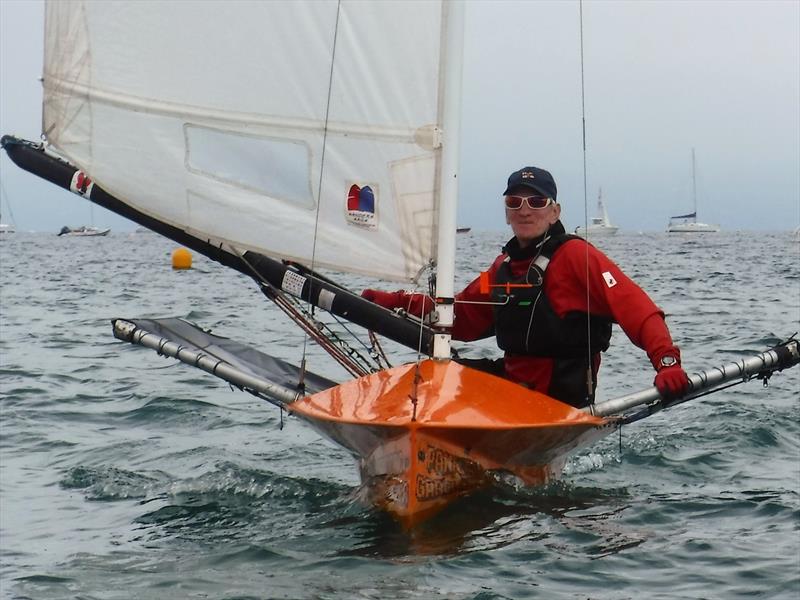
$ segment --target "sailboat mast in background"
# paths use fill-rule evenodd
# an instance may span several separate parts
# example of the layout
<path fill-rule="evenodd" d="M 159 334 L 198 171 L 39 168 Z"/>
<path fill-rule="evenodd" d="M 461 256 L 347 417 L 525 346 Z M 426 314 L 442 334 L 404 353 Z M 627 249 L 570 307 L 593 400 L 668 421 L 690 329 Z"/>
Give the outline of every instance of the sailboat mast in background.
<path fill-rule="evenodd" d="M 688 214 L 675 216 L 671 217 L 667 229 L 667 233 L 710 233 L 717 232 L 721 229 L 719 225 L 706 224 L 697 221 L 697 203 L 696 180 L 696 170 L 695 149 L 692 147 L 692 186 L 693 212 Z"/>
<path fill-rule="evenodd" d="M 0 234 L 6 234 L 15 233 L 16 230 L 8 196 L 4 186 L 0 179 Z M 10 223 L 3 222 L 2 217 L 2 208 L 3 200 L 5 200 L 7 211 L 10 217 Z"/>

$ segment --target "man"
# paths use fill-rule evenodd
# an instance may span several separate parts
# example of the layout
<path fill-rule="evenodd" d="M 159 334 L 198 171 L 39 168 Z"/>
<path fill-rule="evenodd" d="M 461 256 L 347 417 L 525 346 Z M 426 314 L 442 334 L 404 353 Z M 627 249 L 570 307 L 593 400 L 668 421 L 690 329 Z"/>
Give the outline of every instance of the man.
<path fill-rule="evenodd" d="M 657 372 L 654 384 L 665 398 L 680 396 L 688 390 L 689 380 L 681 366 L 680 351 L 673 341 L 664 320 L 664 314 L 643 291 L 600 251 L 580 238 L 566 234 L 560 219 L 561 208 L 557 201 L 556 183 L 548 171 L 534 167 L 526 167 L 510 175 L 504 195 L 506 219 L 514 234 L 490 268 L 456 296 L 453 336 L 456 340 L 470 341 L 494 335 L 505 355 L 494 371 L 499 375 L 577 407 L 583 407 L 593 402 L 601 353 L 609 347 L 612 323 L 618 323 L 632 342 L 645 351 Z M 387 308 L 403 308 L 417 316 L 433 307 L 430 299 L 420 294 L 364 290 L 362 296 Z"/>

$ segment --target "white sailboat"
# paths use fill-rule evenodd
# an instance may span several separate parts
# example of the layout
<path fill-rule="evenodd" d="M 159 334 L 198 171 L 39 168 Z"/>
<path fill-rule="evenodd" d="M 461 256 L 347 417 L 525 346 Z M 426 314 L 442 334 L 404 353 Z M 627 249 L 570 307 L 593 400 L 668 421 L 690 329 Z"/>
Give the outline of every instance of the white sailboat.
<path fill-rule="evenodd" d="M 586 238 L 612 236 L 617 234 L 619 228 L 611 223 L 602 199 L 602 189 L 600 188 L 598 193 L 597 212 L 597 216 L 593 217 L 587 226 L 578 226 L 575 230 L 575 234 Z"/>
<path fill-rule="evenodd" d="M 671 217 L 667 229 L 667 233 L 714 233 L 720 231 L 720 226 L 715 224 L 708 224 L 697 221 L 697 205 L 696 182 L 695 151 L 693 147 L 692 152 L 692 191 L 693 205 L 694 209 L 692 213 L 681 215 Z"/>
<path fill-rule="evenodd" d="M 614 432 L 621 424 L 642 418 L 642 411 L 664 406 L 654 388 L 636 396 L 599 403 L 583 411 L 451 359 L 450 332 L 453 321 L 454 277 L 464 2 L 251 2 L 225 6 L 225 27 L 219 27 L 219 2 L 143 3 L 47 2 L 43 129 L 49 147 L 5 135 L 1 143 L 16 164 L 253 279 L 265 295 L 348 372 L 340 384 L 299 367 L 177 319 L 115 319 L 114 336 L 176 358 L 276 404 L 348 450 L 355 457 L 368 500 L 409 526 L 431 516 L 455 499 L 494 482 L 498 471 L 534 485 L 558 476 L 569 452 Z M 378 307 L 317 271 L 322 268 L 413 283 L 427 280 L 435 264 L 436 325 Z M 334 329 L 317 316 L 324 311 L 417 350 L 422 359 L 392 368 L 376 344 L 368 341 L 369 354 L 342 338 L 354 328 Z M 692 379 L 695 395 L 722 381 L 785 366 L 795 354 L 770 351 L 746 368 L 720 368 Z"/>

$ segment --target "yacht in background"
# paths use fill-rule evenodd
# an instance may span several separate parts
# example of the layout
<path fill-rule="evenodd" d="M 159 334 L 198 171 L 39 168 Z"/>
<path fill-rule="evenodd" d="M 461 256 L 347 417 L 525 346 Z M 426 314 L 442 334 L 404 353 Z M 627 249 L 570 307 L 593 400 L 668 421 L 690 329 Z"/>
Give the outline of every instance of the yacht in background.
<path fill-rule="evenodd" d="M 671 217 L 667 228 L 667 233 L 711 233 L 720 231 L 720 225 L 707 224 L 697 221 L 697 206 L 696 183 L 695 152 L 693 147 L 692 152 L 692 193 L 694 209 L 692 213 L 681 215 Z"/>

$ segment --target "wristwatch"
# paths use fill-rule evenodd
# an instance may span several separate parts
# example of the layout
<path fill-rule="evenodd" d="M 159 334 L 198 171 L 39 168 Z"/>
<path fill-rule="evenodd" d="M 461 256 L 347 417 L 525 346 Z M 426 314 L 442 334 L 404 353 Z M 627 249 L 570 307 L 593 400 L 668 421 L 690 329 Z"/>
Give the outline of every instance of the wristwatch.
<path fill-rule="evenodd" d="M 660 368 L 664 368 L 673 366 L 679 363 L 676 357 L 669 355 L 664 355 L 660 360 Z"/>

